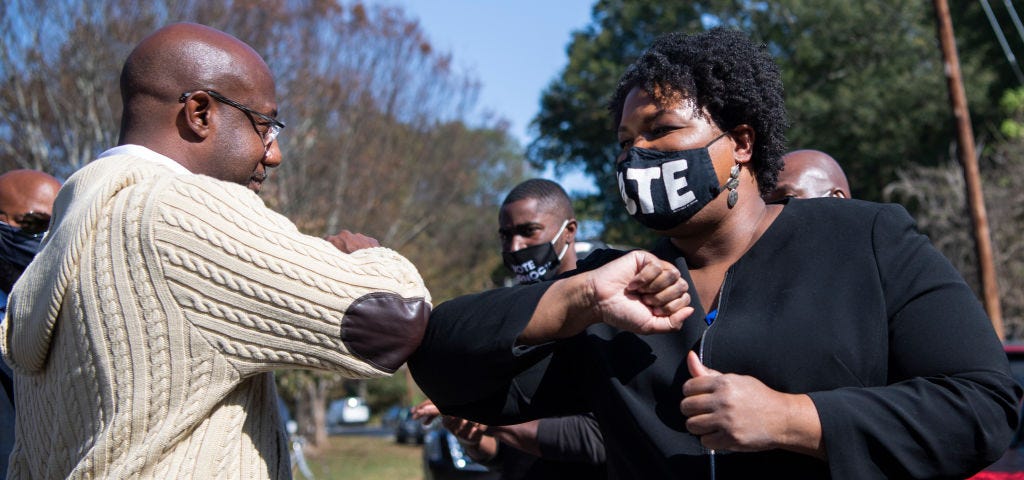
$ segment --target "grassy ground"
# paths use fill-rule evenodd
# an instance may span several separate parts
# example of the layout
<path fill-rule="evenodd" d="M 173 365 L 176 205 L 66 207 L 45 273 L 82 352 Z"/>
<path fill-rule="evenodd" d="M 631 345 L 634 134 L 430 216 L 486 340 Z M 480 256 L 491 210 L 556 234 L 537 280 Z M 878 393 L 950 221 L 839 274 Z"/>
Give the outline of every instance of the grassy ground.
<path fill-rule="evenodd" d="M 331 436 L 327 447 L 316 453 L 308 456 L 307 460 L 314 475 L 317 480 L 419 480 L 423 479 L 422 464 L 422 447 L 417 445 L 399 445 L 390 437 L 346 436 Z M 301 475 L 296 472 L 295 479 L 301 479 Z"/>

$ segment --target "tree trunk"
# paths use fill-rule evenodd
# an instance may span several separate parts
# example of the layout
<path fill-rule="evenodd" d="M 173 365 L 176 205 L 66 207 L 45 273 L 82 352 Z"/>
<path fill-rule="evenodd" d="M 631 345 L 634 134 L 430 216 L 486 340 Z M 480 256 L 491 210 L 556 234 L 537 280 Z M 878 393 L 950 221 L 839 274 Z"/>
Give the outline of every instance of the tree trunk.
<path fill-rule="evenodd" d="M 297 423 L 299 434 L 308 439 L 311 438 L 311 433 L 315 433 L 315 423 L 312 412 L 313 411 L 312 402 L 313 394 L 315 387 L 312 381 L 302 386 L 296 397 L 296 408 L 294 414 L 294 418 Z"/>
<path fill-rule="evenodd" d="M 314 433 L 311 439 L 313 446 L 320 447 L 326 444 L 328 436 L 326 423 L 327 385 L 327 380 L 318 377 L 310 390 L 311 394 L 310 410 L 312 417 Z"/>

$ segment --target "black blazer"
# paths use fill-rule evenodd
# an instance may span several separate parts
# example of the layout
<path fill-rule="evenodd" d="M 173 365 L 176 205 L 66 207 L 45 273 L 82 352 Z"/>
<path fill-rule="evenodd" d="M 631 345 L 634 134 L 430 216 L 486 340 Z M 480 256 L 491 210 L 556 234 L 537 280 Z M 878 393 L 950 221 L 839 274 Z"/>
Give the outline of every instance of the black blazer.
<path fill-rule="evenodd" d="M 719 371 L 754 376 L 776 391 L 809 394 L 819 413 L 829 462 L 789 452 L 716 453 L 715 466 L 718 479 L 775 476 L 782 478 L 964 478 L 996 460 L 1008 445 L 1015 427 L 1021 390 L 1010 375 L 1005 354 L 980 303 L 948 261 L 934 249 L 902 207 L 841 199 L 790 200 L 770 228 L 727 273 L 716 320 L 709 328 L 692 287 L 694 313 L 677 333 L 641 336 L 600 324 L 573 338 L 528 349 L 514 345 L 549 283 L 497 290 L 461 297 L 439 305 L 432 314 L 423 343 L 408 363 L 417 382 L 443 411 L 488 423 L 513 423 L 524 419 L 593 411 L 605 437 L 609 478 L 708 478 L 710 459 L 697 438 L 687 432 L 679 409 L 683 383 L 690 378 L 683 359 L 704 340 L 704 364 Z M 661 258 L 675 263 L 689 282 L 685 259 L 666 239 L 651 250 Z M 605 251 L 589 256 L 579 269 L 593 269 L 622 253 Z M 543 372 L 527 369 L 547 355 L 552 360 Z"/>

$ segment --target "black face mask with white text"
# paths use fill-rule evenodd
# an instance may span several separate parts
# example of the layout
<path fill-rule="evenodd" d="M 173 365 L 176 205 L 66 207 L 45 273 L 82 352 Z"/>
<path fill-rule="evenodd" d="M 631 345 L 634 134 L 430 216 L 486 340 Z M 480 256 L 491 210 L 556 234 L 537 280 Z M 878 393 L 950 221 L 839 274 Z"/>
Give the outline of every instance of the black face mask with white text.
<path fill-rule="evenodd" d="M 561 235 L 568 223 L 567 219 L 551 241 L 510 252 L 502 252 L 504 263 L 507 269 L 515 275 L 517 284 L 524 285 L 552 279 L 556 276 L 556 271 L 561 259 L 568 249 L 568 242 L 563 248 L 560 254 L 556 254 L 553 244 Z"/>
<path fill-rule="evenodd" d="M 687 221 L 720 194 L 724 187 L 719 181 L 707 148 L 727 133 L 723 133 L 701 148 L 665 152 L 635 147 L 630 148 L 625 159 L 616 166 L 619 189 L 628 213 L 646 227 L 662 231 L 669 230 Z"/>

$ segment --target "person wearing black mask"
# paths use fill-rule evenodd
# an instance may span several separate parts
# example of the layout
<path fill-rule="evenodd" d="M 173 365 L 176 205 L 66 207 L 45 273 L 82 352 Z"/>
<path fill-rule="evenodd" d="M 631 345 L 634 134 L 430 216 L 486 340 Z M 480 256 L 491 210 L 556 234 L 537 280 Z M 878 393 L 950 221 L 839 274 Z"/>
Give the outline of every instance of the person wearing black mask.
<path fill-rule="evenodd" d="M 589 414 L 547 418 L 513 425 L 490 426 L 451 416 L 442 417 L 444 425 L 455 435 L 468 455 L 476 461 L 500 470 L 502 480 L 579 478 L 583 479 L 604 478 L 604 442 L 594 417 Z M 577 225 L 570 198 L 558 183 L 544 179 L 529 179 L 515 186 L 506 197 L 499 211 L 499 233 L 504 264 L 517 283 L 523 285 L 549 280 L 576 267 L 575 239 Z M 440 413 L 428 399 L 413 409 L 413 416 L 428 422 Z"/>
<path fill-rule="evenodd" d="M 5 311 L 7 295 L 15 282 L 36 254 L 43 235 L 48 228 L 54 200 L 61 185 L 57 179 L 43 172 L 25 169 L 8 171 L 0 176 L 0 296 L 0 315 Z"/>
<path fill-rule="evenodd" d="M 14 284 L 38 252 L 42 238 L 47 231 L 54 201 L 61 185 L 57 179 L 45 173 L 35 170 L 22 169 L 10 171 L 0 175 L 0 319 L 5 317 L 7 298 Z M 13 447 L 15 418 L 12 373 L 6 363 L 0 361 L 0 382 L 4 390 L 4 395 L 0 396 L 0 480 L 6 476 L 8 456 Z"/>
<path fill-rule="evenodd" d="M 604 435 L 609 478 L 707 479 L 772 478 L 967 478 L 1001 457 L 1015 432 L 1022 389 L 1011 376 L 1006 355 L 981 304 L 953 266 L 928 241 L 902 206 L 836 198 L 794 199 L 767 205 L 763 198 L 776 186 L 788 123 L 781 73 L 768 48 L 739 31 L 717 28 L 697 34 L 672 33 L 660 37 L 627 68 L 609 102 L 619 153 L 611 159 L 625 212 L 660 237 L 650 253 L 676 268 L 645 273 L 642 266 L 655 265 L 639 251 L 591 253 L 572 271 L 550 281 L 457 297 L 436 307 L 409 370 L 420 387 L 444 412 L 487 424 L 515 423 L 554 415 L 593 411 Z M 522 376 L 541 358 L 552 359 L 541 376 Z M 463 366 L 458 379 L 443 375 L 452 363 Z M 661 290 L 680 277 L 685 287 Z"/>
<path fill-rule="evenodd" d="M 499 234 L 501 242 L 503 260 L 506 267 L 515 277 L 517 284 L 529 284 L 552 279 L 558 274 L 576 268 L 576 254 L 574 247 L 577 224 L 570 200 L 562 187 L 552 181 L 541 179 L 531 179 L 518 184 L 506 197 L 499 211 Z"/>

